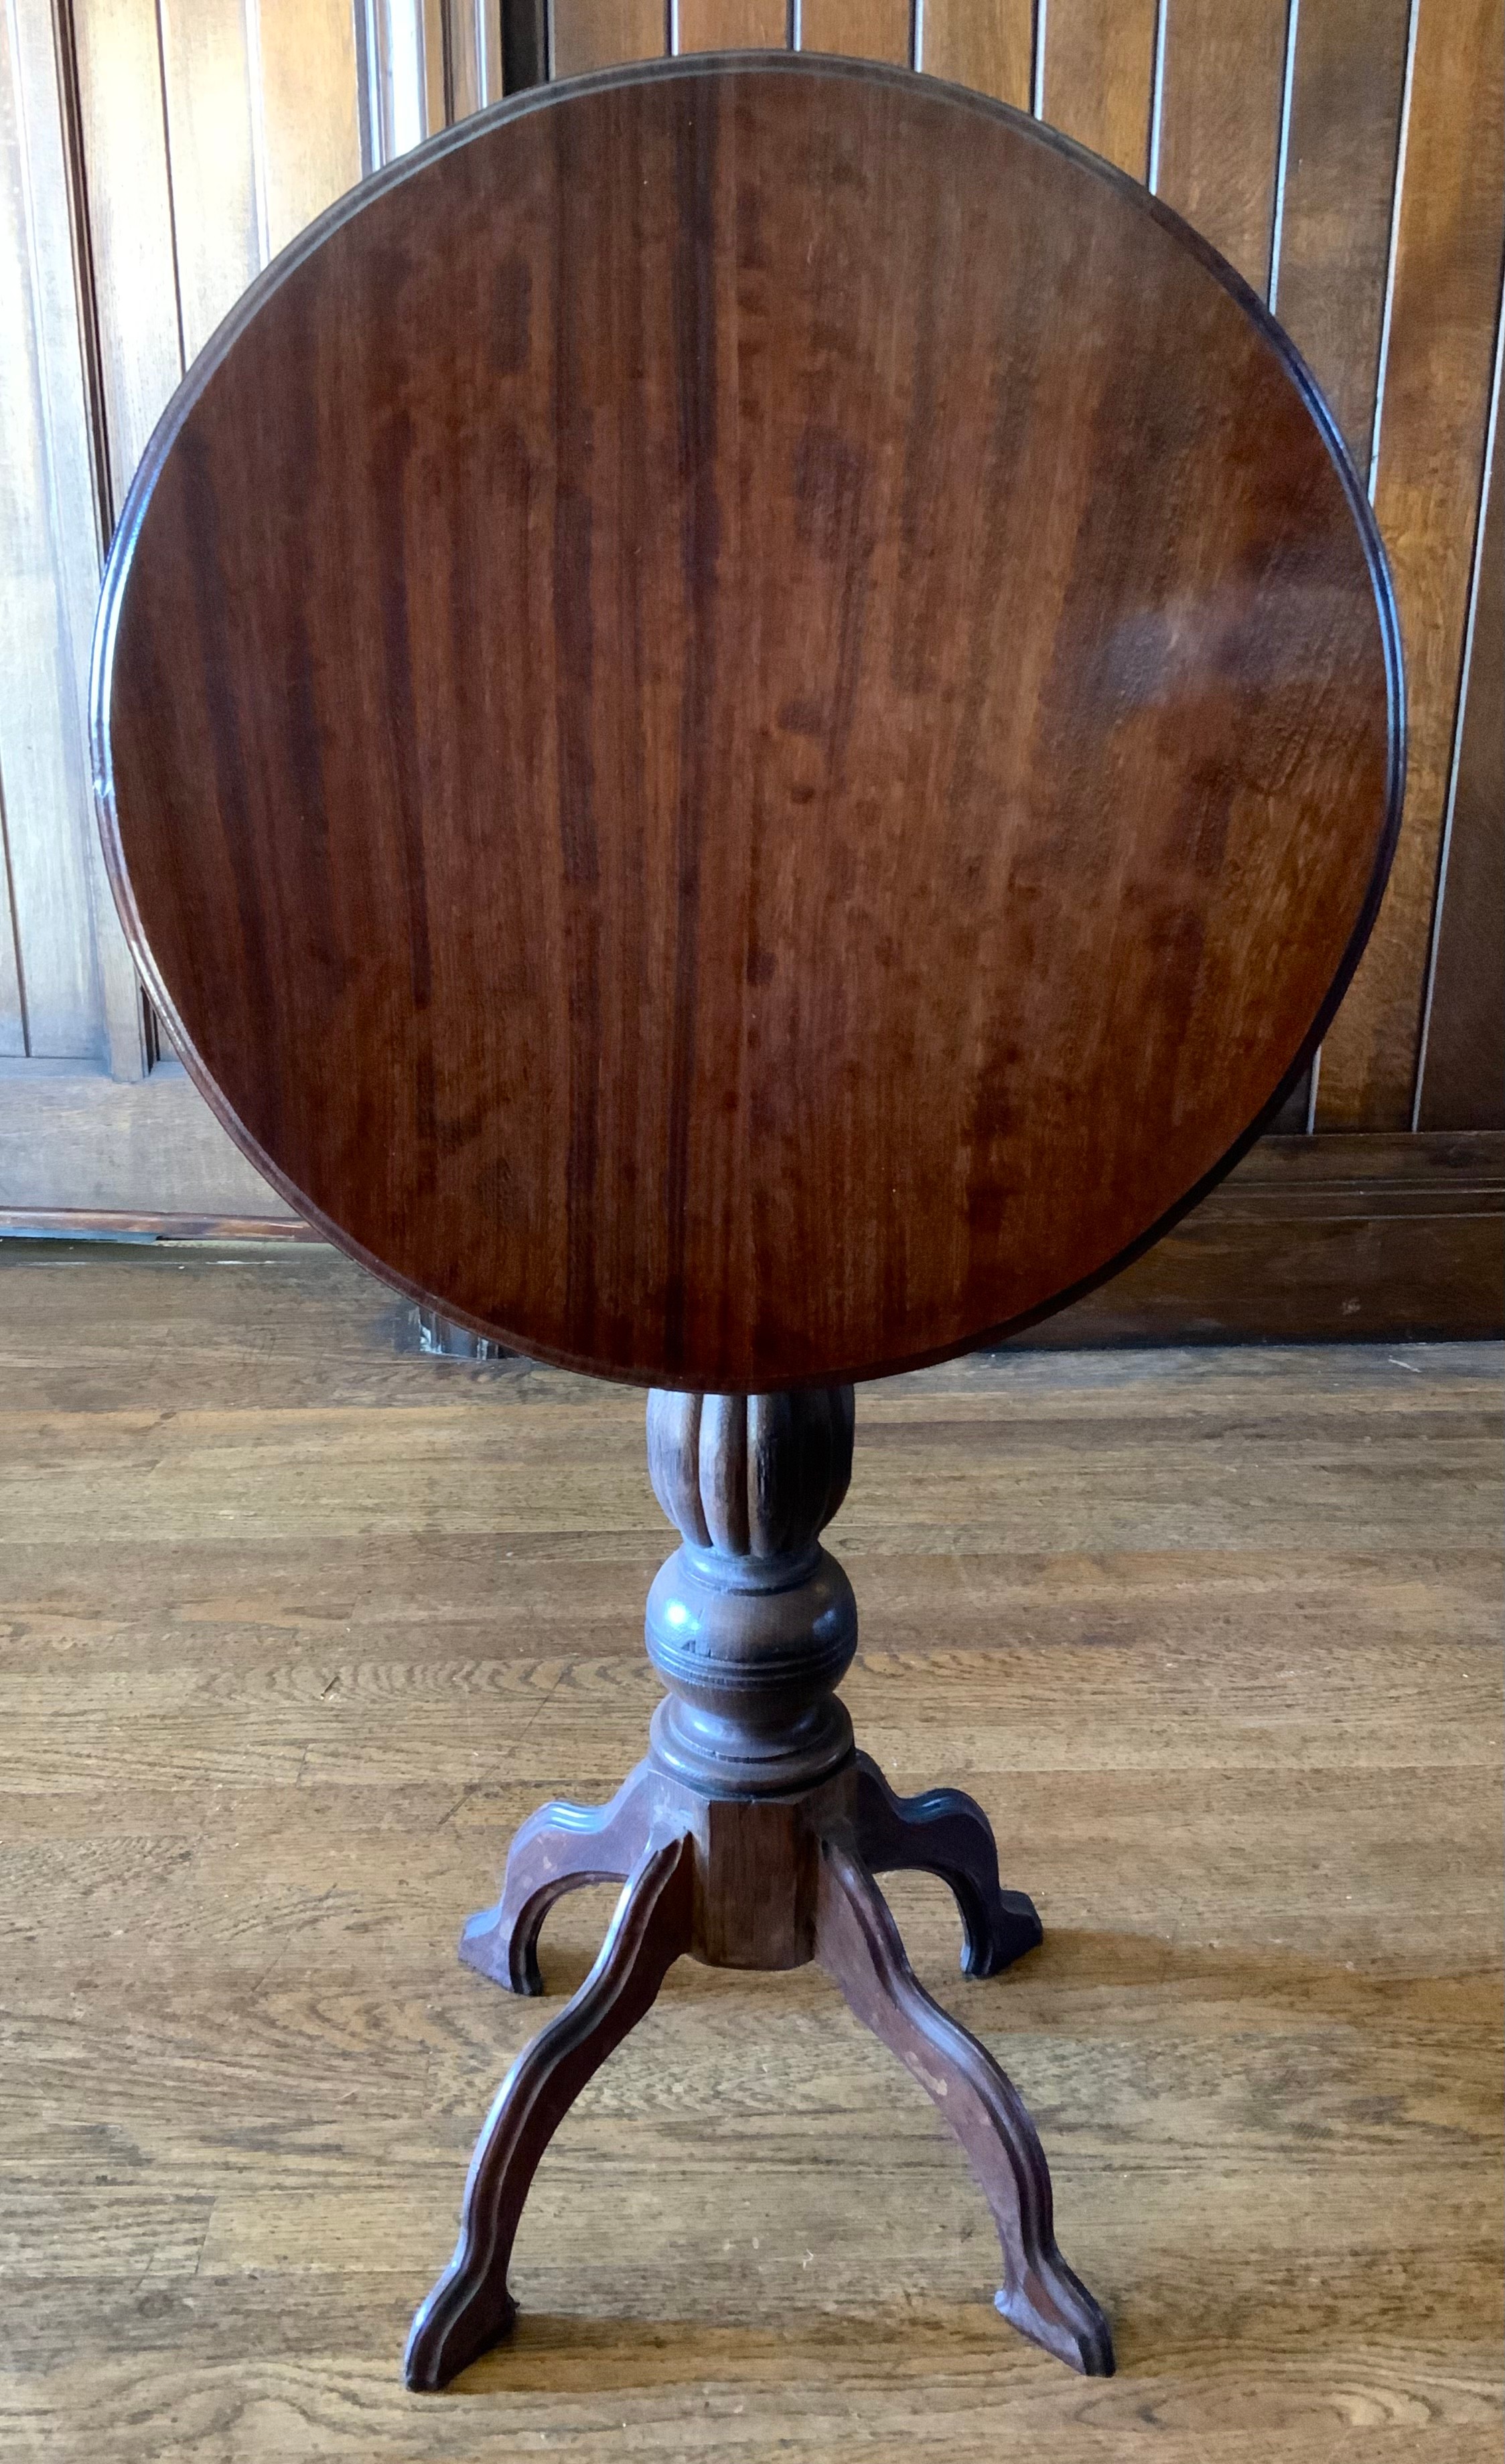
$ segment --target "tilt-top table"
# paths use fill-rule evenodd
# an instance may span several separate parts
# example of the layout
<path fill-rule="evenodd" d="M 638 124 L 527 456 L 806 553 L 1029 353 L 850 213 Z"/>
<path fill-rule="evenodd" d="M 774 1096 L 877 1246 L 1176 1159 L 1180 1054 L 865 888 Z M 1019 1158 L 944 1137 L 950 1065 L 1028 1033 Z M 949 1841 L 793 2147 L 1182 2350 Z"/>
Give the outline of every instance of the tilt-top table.
<path fill-rule="evenodd" d="M 820 1961 L 955 2129 L 998 2224 L 1006 2318 L 1078 2370 L 1112 2368 L 1107 2321 L 1055 2248 L 1049 2172 L 1029 2113 L 994 2061 L 915 1981 L 874 1874 L 904 1866 L 942 1875 L 962 1907 L 967 1973 L 989 1977 L 1041 1938 L 1030 1901 L 1002 1888 L 986 1816 L 954 1790 L 901 1800 L 854 1743 L 835 1688 L 857 1644 L 852 1587 L 819 1539 L 848 1486 L 854 1381 L 941 1357 L 1047 1313 L 1143 1246 L 1232 1161 L 1313 1052 L 1374 918 L 1400 810 L 1401 685 L 1395 616 L 1364 496 L 1309 377 L 1252 296 L 1212 252 L 1120 174 L 1003 106 L 902 73 L 819 58 L 742 55 L 635 68 L 524 97 L 438 138 L 333 209 L 255 283 L 186 379 L 144 457 L 114 543 L 96 646 L 94 742 L 111 877 L 148 988 L 189 1071 L 237 1141 L 298 1209 L 382 1277 L 528 1354 L 646 1385 L 653 1487 L 682 1538 L 650 1592 L 647 1646 L 666 1687 L 645 1760 L 604 1810 L 546 1805 L 516 1836 L 499 1903 L 466 1927 L 462 1956 L 512 1991 L 538 1992 L 538 1931 L 562 1892 L 608 1877 L 626 1885 L 596 1968 L 511 2069 L 476 2148 L 456 2253 L 413 2322 L 409 2383 L 440 2386 L 510 2326 L 506 2265 L 522 2201 L 550 2132 L 680 1956 L 759 1969 Z"/>

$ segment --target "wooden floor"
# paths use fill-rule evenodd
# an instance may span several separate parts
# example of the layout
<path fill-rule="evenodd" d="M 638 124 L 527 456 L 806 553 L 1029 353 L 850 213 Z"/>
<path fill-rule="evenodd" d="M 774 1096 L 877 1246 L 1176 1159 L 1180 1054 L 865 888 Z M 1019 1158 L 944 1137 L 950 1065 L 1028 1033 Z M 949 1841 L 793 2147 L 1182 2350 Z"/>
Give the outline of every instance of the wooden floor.
<path fill-rule="evenodd" d="M 540 2018 L 456 1965 L 459 1921 L 487 1898 L 512 1826 L 545 1793 L 605 1794 L 638 1754 L 656 1686 L 639 1646 L 641 1594 L 670 1541 L 645 1482 L 640 1397 L 512 1363 L 480 1368 L 401 1353 L 392 1297 L 322 1250 L 67 1249 L 0 1243 L 0 1844 L 5 1938 L 0 1981 L 0 2454 L 103 2464 L 561 2456 L 969 2464 L 1495 2459 L 1500 2450 L 1498 1353 L 1481 1347 L 1005 1355 L 900 1379 L 860 1396 L 856 1477 L 833 1538 L 857 1585 L 864 1646 L 845 1691 L 862 1737 L 898 1784 L 964 1783 L 994 1815 L 1008 1879 L 1037 1896 L 1048 1945 L 1012 1976 L 969 1987 L 956 1974 L 957 1923 L 938 1885 L 898 1880 L 892 1894 L 920 1976 L 989 2043 L 1029 2097 L 1055 2171 L 1061 2245 L 1114 2316 L 1121 2375 L 1085 2385 L 1013 2337 L 990 2308 L 995 2250 L 985 2211 L 928 2102 L 811 1970 L 764 1979 L 676 1968 L 655 2013 L 593 2084 L 544 2163 L 518 2246 L 519 2337 L 443 2397 L 409 2397 L 397 2370 L 409 2313 L 449 2253 L 468 2150 L 498 2075 Z M 578 1983 L 601 1937 L 610 1895 L 566 1902 L 543 1938 L 549 1990 Z"/>

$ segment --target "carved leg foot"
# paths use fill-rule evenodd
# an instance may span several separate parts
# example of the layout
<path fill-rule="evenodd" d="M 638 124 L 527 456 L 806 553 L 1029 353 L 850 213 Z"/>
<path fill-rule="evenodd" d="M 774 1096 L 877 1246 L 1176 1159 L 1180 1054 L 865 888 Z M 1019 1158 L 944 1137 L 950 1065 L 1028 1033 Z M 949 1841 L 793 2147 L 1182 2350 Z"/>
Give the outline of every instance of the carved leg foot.
<path fill-rule="evenodd" d="M 1016 2090 L 987 2052 L 924 1992 L 908 1966 L 894 1920 L 869 1870 L 845 1836 L 832 1835 L 822 1841 L 815 1955 L 841 1990 L 852 2010 L 911 2070 L 953 2129 L 990 2205 L 1002 2245 L 1005 2282 L 995 2305 L 1022 2333 L 1085 2375 L 1110 2375 L 1115 2367 L 1110 2330 L 1102 2310 L 1061 2257 L 1054 2242 L 1051 2179 L 1035 2128 Z"/>
<path fill-rule="evenodd" d="M 516 2316 L 505 2275 L 520 2213 L 538 2164 L 564 2114 L 588 2079 L 652 2005 L 671 1964 L 690 1947 L 693 1927 L 694 1845 L 687 1835 L 652 1848 L 639 1863 L 623 1893 L 596 1965 L 576 1994 L 520 2054 L 499 2089 L 476 2148 L 465 2187 L 459 2240 L 451 2262 L 415 2316 L 404 2360 L 407 2384 L 419 2391 L 436 2389 L 508 2333 Z"/>
<path fill-rule="evenodd" d="M 948 1883 L 957 1901 L 964 1930 L 963 1972 L 977 1979 L 991 1976 L 1038 1946 L 1043 1938 L 1039 1915 L 1026 1894 L 1001 1889 L 996 1846 L 987 1816 L 974 1799 L 956 1789 L 938 1788 L 906 1799 L 896 1795 L 873 1758 L 860 1751 L 856 1757 L 856 1789 L 852 1818 L 858 1853 L 872 1871 L 918 1870 L 931 1873 Z"/>
<path fill-rule="evenodd" d="M 467 1920 L 461 1935 L 460 1958 L 482 1974 L 519 1994 L 539 1995 L 543 1991 L 537 1956 L 538 1938 L 548 1909 L 566 1892 L 600 1881 L 625 1881 L 642 1856 L 653 1819 L 654 1802 L 652 1776 L 641 1765 L 606 1807 L 585 1808 L 558 1801 L 543 1805 L 520 1827 L 510 1846 L 499 1902 Z"/>

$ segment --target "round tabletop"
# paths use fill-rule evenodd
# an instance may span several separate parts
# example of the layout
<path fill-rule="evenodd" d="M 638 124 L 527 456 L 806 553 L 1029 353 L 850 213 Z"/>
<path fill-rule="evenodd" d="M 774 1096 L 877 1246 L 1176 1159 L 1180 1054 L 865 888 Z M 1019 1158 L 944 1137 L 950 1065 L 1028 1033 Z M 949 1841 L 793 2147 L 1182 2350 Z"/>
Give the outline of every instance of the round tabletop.
<path fill-rule="evenodd" d="M 438 138 L 336 206 L 256 282 L 185 380 L 139 472 L 110 560 L 95 659 L 96 758 L 111 878 L 148 986 L 188 1067 L 239 1143 L 296 1207 L 382 1275 L 528 1353 L 645 1382 L 748 1392 L 871 1375 L 956 1351 L 1052 1307 L 1142 1244 L 1228 1164 L 1311 1052 L 1373 921 L 1399 814 L 1402 693 L 1394 610 L 1366 501 L 1309 376 L 1251 294 L 1209 249 L 1125 177 L 1008 108 L 905 73 L 795 55 L 640 66 L 521 97 Z"/>

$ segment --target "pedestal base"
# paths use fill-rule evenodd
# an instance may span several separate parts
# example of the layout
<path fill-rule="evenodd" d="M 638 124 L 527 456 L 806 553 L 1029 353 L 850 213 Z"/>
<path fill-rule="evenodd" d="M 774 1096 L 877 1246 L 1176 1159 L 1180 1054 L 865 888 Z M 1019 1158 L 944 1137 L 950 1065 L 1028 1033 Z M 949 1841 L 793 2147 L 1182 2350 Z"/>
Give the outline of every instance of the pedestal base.
<path fill-rule="evenodd" d="M 952 2127 L 990 2205 L 1000 2236 L 1004 2281 L 995 2305 L 1026 2336 L 1086 2375 L 1113 2371 L 1111 2334 L 1101 2310 L 1055 2249 L 1051 2180 L 1035 2128 L 1017 2092 L 988 2053 L 925 1992 L 912 1972 L 874 1872 L 906 1868 L 935 1872 L 952 1888 L 964 1921 L 963 1970 L 985 1978 L 1039 1944 L 1042 1929 L 1029 1899 L 1000 1888 L 993 1835 L 982 1809 L 961 1792 L 943 1789 L 900 1800 L 867 1755 L 853 1752 L 822 1782 L 792 1794 L 716 1795 L 696 1787 L 650 1757 L 604 1809 L 546 1804 L 516 1835 L 498 1903 L 466 1925 L 460 1955 L 482 1973 L 520 1993 L 541 1991 L 536 1942 L 548 1908 L 569 1889 L 610 1879 L 625 1884 L 599 1959 L 579 1991 L 520 2056 L 498 2094 L 472 2160 L 456 2253 L 414 2320 L 405 2361 L 409 2387 L 436 2389 L 506 2334 L 516 2315 L 505 2274 L 522 2206 L 544 2147 L 581 2088 L 651 2005 L 671 1964 L 685 1953 L 716 1966 L 775 1969 L 819 1961 L 861 2020 L 904 2061 Z"/>
<path fill-rule="evenodd" d="M 1113 2370 L 1111 2336 L 1103 2314 L 1055 2249 L 1051 2181 L 1035 2129 L 1017 2093 L 986 2051 L 927 1995 L 913 1975 L 874 1873 L 910 1867 L 938 1874 L 954 1891 L 964 1925 L 963 1969 L 985 1978 L 1039 1944 L 1040 1923 L 1028 1897 L 1001 1890 L 992 1830 L 978 1804 L 953 1789 L 899 1800 L 871 1759 L 853 1749 L 851 1720 L 834 1690 L 857 1648 L 857 1615 L 851 1583 L 818 1538 L 844 1500 L 852 1461 L 853 1390 L 845 1386 L 754 1397 L 654 1391 L 648 1403 L 649 1468 L 656 1495 L 682 1539 L 649 1592 L 645 1641 L 667 1692 L 653 1721 L 651 1753 L 605 1808 L 546 1804 L 520 1828 L 511 1849 L 499 1903 L 466 1925 L 461 1957 L 516 1992 L 541 1991 L 536 1942 L 548 1909 L 568 1889 L 609 1879 L 625 1885 L 599 1959 L 579 1991 L 520 2055 L 498 2093 L 472 2160 L 455 2255 L 415 2318 L 405 2363 L 410 2387 L 437 2388 L 506 2333 L 515 2315 L 505 2274 L 524 2198 L 546 2144 L 580 2089 L 653 2002 L 668 1968 L 683 1953 L 720 1967 L 779 1970 L 818 1960 L 859 2018 L 911 2069 L 959 2139 L 998 2226 L 1005 2279 L 996 2305 L 1025 2335 L 1087 2375 Z"/>

